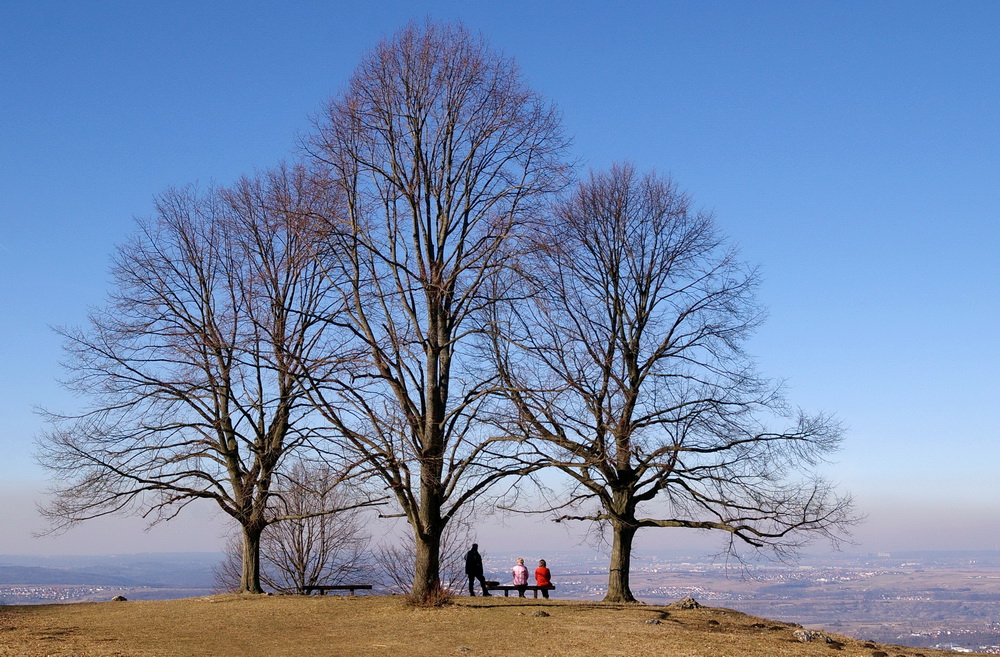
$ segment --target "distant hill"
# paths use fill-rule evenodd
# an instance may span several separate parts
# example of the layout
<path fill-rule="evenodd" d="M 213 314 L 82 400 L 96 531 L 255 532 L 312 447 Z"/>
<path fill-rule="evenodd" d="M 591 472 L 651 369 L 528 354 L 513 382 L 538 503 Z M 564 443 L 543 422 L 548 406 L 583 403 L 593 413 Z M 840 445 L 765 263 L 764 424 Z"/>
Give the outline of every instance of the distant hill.
<path fill-rule="evenodd" d="M 91 573 L 51 568 L 18 566 L 8 566 L 0 565 L 0 585 L 9 586 L 13 585 L 30 586 L 85 586 L 89 585 L 102 586 L 136 586 L 136 582 L 126 578 L 105 573 Z"/>
<path fill-rule="evenodd" d="M 213 568 L 221 559 L 221 555 L 210 553 L 163 553 L 96 556 L 39 557 L 21 556 L 0 556 L 0 585 L 51 586 L 63 585 L 68 586 L 105 585 L 110 586 L 142 586 L 158 588 L 212 588 L 214 580 Z"/>

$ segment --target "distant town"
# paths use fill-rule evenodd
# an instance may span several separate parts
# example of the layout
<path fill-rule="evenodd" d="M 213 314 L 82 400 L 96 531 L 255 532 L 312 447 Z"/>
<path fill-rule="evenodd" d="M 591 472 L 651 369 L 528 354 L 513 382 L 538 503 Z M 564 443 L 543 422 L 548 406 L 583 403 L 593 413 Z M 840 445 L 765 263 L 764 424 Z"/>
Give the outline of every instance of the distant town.
<path fill-rule="evenodd" d="M 0 597 L 4 604 L 41 604 L 98 601 L 103 601 L 115 596 L 128 594 L 133 595 L 136 591 L 141 591 L 148 587 L 113 587 L 91 586 L 32 586 L 25 585 L 21 586 L 0 586 Z"/>
<path fill-rule="evenodd" d="M 729 608 L 765 618 L 791 622 L 877 642 L 928 648 L 1000 654 L 1000 551 L 808 556 L 789 564 L 759 563 L 747 564 L 674 552 L 638 552 L 633 559 L 632 590 L 637 598 L 649 604 L 664 604 L 689 596 L 706 605 Z M 0 557 L 0 603 L 16 605 L 104 601 L 120 595 L 134 601 L 204 596 L 214 592 L 212 569 L 219 555 L 133 555 L 67 560 Z M 603 597 L 607 574 L 607 557 L 594 552 L 571 551 L 544 555 L 553 571 L 556 598 L 598 601 Z M 487 578 L 504 581 L 519 554 L 486 553 Z M 376 583 L 375 593 L 387 590 Z"/>
<path fill-rule="evenodd" d="M 806 557 L 795 563 L 783 564 L 764 563 L 744 564 L 705 557 L 697 558 L 675 553 L 640 553 L 633 558 L 631 583 L 634 596 L 645 602 L 658 605 L 689 596 L 707 605 L 734 609 L 756 616 L 796 623 L 878 642 L 919 647 L 1000 654 L 1000 551 L 982 552 L 935 552 L 853 555 L 841 554 Z M 599 601 L 604 593 L 606 566 L 601 560 L 565 554 L 548 559 L 550 564 L 565 564 L 557 577 L 560 596 Z"/>

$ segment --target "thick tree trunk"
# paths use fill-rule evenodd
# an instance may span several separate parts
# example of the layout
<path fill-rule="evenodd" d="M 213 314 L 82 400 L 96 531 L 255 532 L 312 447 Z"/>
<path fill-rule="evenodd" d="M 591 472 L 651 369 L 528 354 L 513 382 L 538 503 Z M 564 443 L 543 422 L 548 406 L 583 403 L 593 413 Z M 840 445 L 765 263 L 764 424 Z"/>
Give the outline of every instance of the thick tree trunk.
<path fill-rule="evenodd" d="M 415 531 L 415 559 L 414 578 L 410 596 L 412 601 L 418 604 L 424 604 L 435 601 L 441 591 L 440 574 L 440 539 L 441 533 L 437 531 L 430 531 L 422 535 Z"/>
<path fill-rule="evenodd" d="M 443 316 L 439 299 L 429 294 L 429 333 L 432 337 L 426 360 L 426 394 L 430 402 L 423 420 L 421 444 L 425 447 L 420 459 L 421 476 L 419 512 L 419 523 L 413 524 L 415 536 L 415 550 L 414 581 L 410 596 L 411 602 L 418 604 L 435 604 L 440 598 L 441 587 L 440 574 L 440 553 L 444 524 L 441 519 L 442 503 L 442 469 L 444 461 L 443 455 L 446 442 L 443 432 L 447 395 L 448 359 L 442 355 L 445 351 L 435 346 L 444 343 L 447 337 L 442 334 Z"/>
<path fill-rule="evenodd" d="M 629 582 L 632 546 L 637 527 L 633 524 L 612 520 L 613 538 L 612 550 L 610 560 L 608 587 L 607 593 L 603 601 L 619 603 L 636 601 L 631 592 Z"/>
<path fill-rule="evenodd" d="M 243 525 L 243 542 L 241 579 L 239 593 L 263 593 L 260 578 L 260 553 L 261 537 L 264 527 L 253 525 Z"/>

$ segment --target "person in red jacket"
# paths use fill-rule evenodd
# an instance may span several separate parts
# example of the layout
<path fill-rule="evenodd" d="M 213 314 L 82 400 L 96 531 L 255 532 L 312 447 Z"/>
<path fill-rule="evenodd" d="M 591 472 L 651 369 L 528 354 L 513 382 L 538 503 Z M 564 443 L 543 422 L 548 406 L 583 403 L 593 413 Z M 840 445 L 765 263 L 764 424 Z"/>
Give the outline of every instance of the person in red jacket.
<path fill-rule="evenodd" d="M 551 575 L 550 571 L 546 566 L 546 561 L 542 558 L 539 562 L 539 566 L 535 571 L 536 584 L 539 586 L 551 586 Z M 544 598 L 548 599 L 549 597 L 547 589 L 540 589 Z"/>

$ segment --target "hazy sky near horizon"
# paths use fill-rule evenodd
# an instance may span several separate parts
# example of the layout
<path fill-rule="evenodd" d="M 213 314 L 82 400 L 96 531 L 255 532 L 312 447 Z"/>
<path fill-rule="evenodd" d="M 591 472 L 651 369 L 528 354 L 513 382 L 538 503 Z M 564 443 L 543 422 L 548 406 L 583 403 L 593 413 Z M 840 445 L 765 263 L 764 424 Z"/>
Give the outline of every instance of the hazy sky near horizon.
<path fill-rule="evenodd" d="M 482 2 L 9 2 L 0 6 L 0 385 L 4 421 L 0 429 L 0 553 L 78 553 L 216 549 L 221 543 L 211 507 L 147 534 L 135 520 L 104 520 L 57 538 L 30 538 L 42 525 L 33 508 L 48 483 L 32 457 L 34 438 L 43 427 L 32 406 L 62 409 L 78 403 L 58 387 L 60 342 L 49 326 L 80 324 L 108 292 L 109 255 L 133 228 L 133 217 L 150 215 L 153 196 L 170 186 L 224 184 L 287 159 L 325 101 L 342 90 L 363 53 L 412 19 L 460 20 L 518 62 L 528 83 L 560 107 L 582 172 L 624 160 L 671 175 L 764 273 L 759 295 L 771 315 L 750 346 L 765 374 L 786 380 L 789 400 L 807 410 L 834 412 L 848 428 L 843 449 L 825 472 L 854 496 L 869 521 L 855 531 L 859 550 L 994 549 L 1000 545 L 1000 432 L 996 416 L 1000 394 L 1000 183 L 1000 2 Z M 527 540 L 557 547 L 573 540 L 562 528 L 539 527 L 513 532 L 488 519 L 479 529 L 497 551 Z M 640 533 L 639 547 L 669 548 L 704 542 L 672 530 Z"/>

